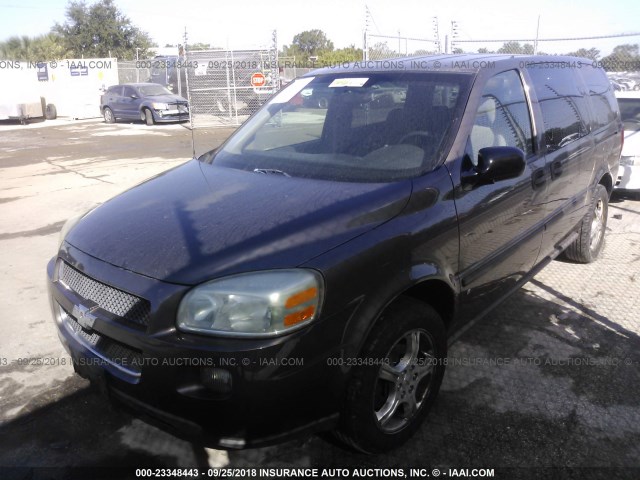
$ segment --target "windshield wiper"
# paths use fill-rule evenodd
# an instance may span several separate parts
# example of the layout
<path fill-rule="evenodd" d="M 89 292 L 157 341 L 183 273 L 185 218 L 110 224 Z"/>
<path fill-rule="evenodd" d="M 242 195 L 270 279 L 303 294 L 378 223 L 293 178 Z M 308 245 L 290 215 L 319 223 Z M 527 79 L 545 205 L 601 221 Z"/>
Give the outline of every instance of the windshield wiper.
<path fill-rule="evenodd" d="M 282 175 L 287 177 L 291 176 L 285 172 L 281 170 L 275 169 L 261 168 L 257 168 L 252 171 L 256 173 L 267 174 L 275 174 Z"/>

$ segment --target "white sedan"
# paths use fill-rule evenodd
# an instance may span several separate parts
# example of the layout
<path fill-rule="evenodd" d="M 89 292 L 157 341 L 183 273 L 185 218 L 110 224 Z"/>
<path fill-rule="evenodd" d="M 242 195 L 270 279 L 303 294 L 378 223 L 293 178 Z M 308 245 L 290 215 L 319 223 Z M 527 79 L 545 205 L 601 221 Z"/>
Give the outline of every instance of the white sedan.
<path fill-rule="evenodd" d="M 618 179 L 615 186 L 619 189 L 640 191 L 640 92 L 636 91 L 616 91 L 615 94 L 618 101 L 622 118 L 624 125 L 624 145 L 622 150 L 618 175 Z"/>

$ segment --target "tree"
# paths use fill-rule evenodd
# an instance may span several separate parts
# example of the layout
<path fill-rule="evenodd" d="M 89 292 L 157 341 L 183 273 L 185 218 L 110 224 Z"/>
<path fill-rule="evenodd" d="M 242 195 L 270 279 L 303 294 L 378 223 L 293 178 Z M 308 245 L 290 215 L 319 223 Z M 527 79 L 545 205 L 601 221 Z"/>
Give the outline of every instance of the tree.
<path fill-rule="evenodd" d="M 198 50 L 208 50 L 219 49 L 219 47 L 212 46 L 210 43 L 196 42 L 198 43 L 190 44 L 188 45 L 188 49 L 189 51 Z"/>
<path fill-rule="evenodd" d="M 640 46 L 637 44 L 623 44 L 615 47 L 610 55 L 603 57 L 600 61 L 606 71 L 636 71 L 640 70 Z"/>
<path fill-rule="evenodd" d="M 512 41 L 506 42 L 497 51 L 497 53 L 516 54 L 526 54 L 531 55 L 534 53 L 534 49 L 533 45 L 526 43 L 522 45 L 516 41 Z"/>
<path fill-rule="evenodd" d="M 595 48 L 586 49 L 584 48 L 580 48 L 573 52 L 568 53 L 567 56 L 572 56 L 588 58 L 595 61 L 600 57 L 600 51 Z"/>
<path fill-rule="evenodd" d="M 64 58 L 67 54 L 61 37 L 53 33 L 37 36 L 38 37 L 18 36 L 14 36 L 0 43 L 0 58 L 29 61 L 46 61 Z"/>
<path fill-rule="evenodd" d="M 356 48 L 353 44 L 348 47 L 322 53 L 319 57 L 319 65 L 332 65 L 341 64 L 347 62 L 352 62 L 361 61 L 363 58 L 363 53 L 362 49 Z"/>
<path fill-rule="evenodd" d="M 68 4 L 66 14 L 68 21 L 62 25 L 56 23 L 51 31 L 62 37 L 64 45 L 70 56 L 79 57 L 116 57 L 120 59 L 129 60 L 137 58 L 145 58 L 151 55 L 150 48 L 155 46 L 148 35 L 132 24 L 129 18 L 119 11 L 112 0 L 100 0 L 89 7 L 84 1 L 72 1 Z"/>
<path fill-rule="evenodd" d="M 387 42 L 376 42 L 373 46 L 369 48 L 368 57 L 371 60 L 378 60 L 397 57 L 400 55 L 388 46 Z"/>
<path fill-rule="evenodd" d="M 334 44 L 330 41 L 322 30 L 316 29 L 302 32 L 294 36 L 292 45 L 298 48 L 303 55 L 310 56 L 319 56 L 320 54 L 334 49 Z"/>

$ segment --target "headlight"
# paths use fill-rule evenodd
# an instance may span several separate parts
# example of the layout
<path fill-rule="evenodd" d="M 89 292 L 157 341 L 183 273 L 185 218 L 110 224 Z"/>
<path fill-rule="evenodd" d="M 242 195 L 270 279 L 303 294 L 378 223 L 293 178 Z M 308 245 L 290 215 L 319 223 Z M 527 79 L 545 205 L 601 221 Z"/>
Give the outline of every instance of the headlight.
<path fill-rule="evenodd" d="M 640 157 L 636 156 L 622 156 L 620 159 L 620 165 L 632 166 L 636 165 L 640 165 Z"/>
<path fill-rule="evenodd" d="M 212 335 L 265 337 L 277 335 L 297 329 L 309 323 L 318 317 L 323 290 L 323 281 L 319 274 L 310 270 L 293 269 L 289 270 L 275 270 L 236 275 L 208 282 L 192 289 L 181 301 L 177 316 L 177 326 L 182 331 L 208 334 Z"/>
<path fill-rule="evenodd" d="M 153 102 L 152 105 L 153 108 L 157 110 L 168 110 L 169 108 L 167 103 L 161 103 Z"/>

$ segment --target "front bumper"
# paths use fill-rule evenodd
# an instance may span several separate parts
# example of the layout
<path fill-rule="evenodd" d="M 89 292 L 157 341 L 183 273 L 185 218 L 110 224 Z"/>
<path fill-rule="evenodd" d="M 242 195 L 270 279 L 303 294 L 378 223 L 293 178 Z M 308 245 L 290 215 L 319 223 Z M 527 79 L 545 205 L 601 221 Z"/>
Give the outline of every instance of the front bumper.
<path fill-rule="evenodd" d="M 182 333 L 175 329 L 175 312 L 182 296 L 189 287 L 164 283 L 106 264 L 65 244 L 59 256 L 50 261 L 47 268 L 50 300 L 60 339 L 73 359 L 76 371 L 109 393 L 111 398 L 145 413 L 159 425 L 183 437 L 226 448 L 240 448 L 271 443 L 292 432 L 313 429 L 329 428 L 335 424 L 344 386 L 344 372 L 327 362 L 327 358 L 339 355 L 341 328 L 326 328 L 330 325 L 344 325 L 349 312 L 323 320 L 285 337 L 257 340 L 208 337 Z M 149 301 L 149 322 L 146 326 L 128 323 L 71 289 L 56 276 L 61 261 L 95 280 Z M 213 369 L 231 379 L 231 388 L 213 388 L 205 380 L 211 377 Z"/>
<path fill-rule="evenodd" d="M 168 110 L 160 109 L 153 109 L 154 120 L 157 122 L 167 122 L 184 121 L 189 120 L 189 112 L 188 107 L 176 105 L 170 105 L 170 108 Z"/>

